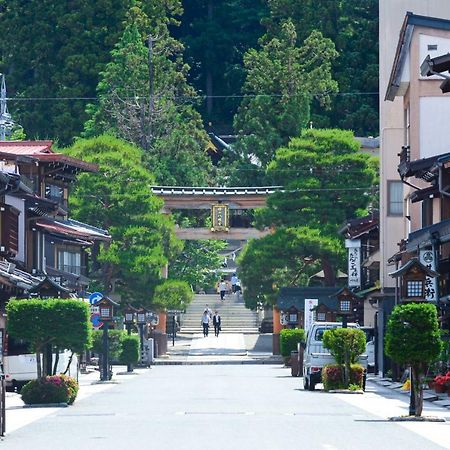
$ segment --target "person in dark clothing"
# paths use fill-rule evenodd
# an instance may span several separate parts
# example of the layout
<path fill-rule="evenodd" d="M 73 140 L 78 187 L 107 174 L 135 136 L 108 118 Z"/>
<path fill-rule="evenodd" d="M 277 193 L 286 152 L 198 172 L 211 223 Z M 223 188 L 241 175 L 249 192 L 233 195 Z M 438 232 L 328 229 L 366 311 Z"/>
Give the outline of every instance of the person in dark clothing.
<path fill-rule="evenodd" d="M 213 323 L 215 332 L 215 336 L 218 337 L 221 330 L 221 318 L 217 310 L 215 313 L 213 317 Z"/>

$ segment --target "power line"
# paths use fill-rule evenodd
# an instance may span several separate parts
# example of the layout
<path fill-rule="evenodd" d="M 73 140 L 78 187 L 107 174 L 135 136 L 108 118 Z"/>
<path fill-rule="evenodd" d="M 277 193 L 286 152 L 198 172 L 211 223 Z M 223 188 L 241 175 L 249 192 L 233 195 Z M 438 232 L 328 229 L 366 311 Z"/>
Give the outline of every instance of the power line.
<path fill-rule="evenodd" d="M 271 94 L 229 94 L 227 95 L 209 95 L 181 96 L 156 96 L 156 98 L 167 98 L 177 100 L 205 100 L 210 98 L 213 99 L 239 99 L 263 97 L 272 98 L 291 97 L 298 97 L 303 95 Z M 91 97 L 76 96 L 72 97 L 7 97 L 6 100 L 12 102 L 43 101 L 99 101 L 100 97 Z M 326 94 L 320 93 L 313 93 L 307 94 L 313 97 L 326 95 L 333 96 L 378 96 L 380 92 L 340 92 L 338 93 L 330 93 Z M 129 97 L 124 97 L 123 100 L 147 100 L 148 96 L 131 96 Z"/>

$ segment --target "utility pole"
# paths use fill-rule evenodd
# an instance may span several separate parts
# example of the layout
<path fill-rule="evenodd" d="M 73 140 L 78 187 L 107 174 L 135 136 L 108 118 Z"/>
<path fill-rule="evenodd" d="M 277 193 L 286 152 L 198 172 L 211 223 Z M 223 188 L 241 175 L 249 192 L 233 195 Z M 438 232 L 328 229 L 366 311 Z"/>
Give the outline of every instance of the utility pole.
<path fill-rule="evenodd" d="M 156 39 L 152 35 L 148 35 L 148 63 L 149 79 L 148 83 L 149 99 L 149 115 L 148 124 L 149 122 L 148 129 L 148 145 L 149 147 L 153 137 L 152 133 L 153 129 L 152 124 L 153 126 L 154 104 L 154 75 L 153 52 L 153 45 Z"/>
<path fill-rule="evenodd" d="M 7 104 L 6 84 L 5 79 L 5 75 L 0 73 L 1 77 L 0 98 L 0 141 L 6 141 L 6 136 L 10 134 L 14 123 L 8 111 Z"/>

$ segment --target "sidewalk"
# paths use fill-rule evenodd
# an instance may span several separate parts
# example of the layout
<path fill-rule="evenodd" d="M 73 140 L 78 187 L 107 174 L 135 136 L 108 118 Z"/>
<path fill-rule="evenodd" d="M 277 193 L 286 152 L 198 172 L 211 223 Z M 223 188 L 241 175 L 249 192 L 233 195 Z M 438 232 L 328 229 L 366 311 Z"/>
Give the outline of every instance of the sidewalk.
<path fill-rule="evenodd" d="M 217 338 L 212 331 L 208 337 L 203 337 L 203 333 L 187 334 L 178 334 L 173 347 L 169 339 L 168 354 L 156 359 L 154 365 L 175 365 L 198 364 L 275 364 L 284 362 L 281 357 L 272 355 L 272 335 L 249 334 L 237 333 L 226 333 L 220 334 Z"/>
<path fill-rule="evenodd" d="M 11 392 L 6 392 L 6 435 L 7 435 L 35 421 L 52 414 L 60 409 L 60 407 L 44 407 L 34 408 L 24 407 L 24 403 L 21 399 L 19 394 Z M 133 373 L 127 375 L 125 366 L 113 366 L 114 375 L 111 381 L 104 382 L 100 382 L 99 377 L 99 371 L 91 369 L 87 374 L 80 374 L 79 379 L 79 384 L 80 388 L 77 397 L 76 402 L 84 399 L 92 395 L 109 389 L 115 385 L 137 376 L 148 369 L 134 369 Z"/>
<path fill-rule="evenodd" d="M 386 388 L 403 395 L 409 398 L 410 393 L 409 390 L 402 390 L 403 383 L 394 382 L 389 378 L 384 378 L 380 376 L 374 375 L 369 375 L 368 380 L 378 385 Z M 441 394 L 437 394 L 434 390 L 428 389 L 424 389 L 423 394 L 424 401 L 426 401 L 438 406 L 446 408 L 450 410 L 450 397 L 447 393 Z"/>

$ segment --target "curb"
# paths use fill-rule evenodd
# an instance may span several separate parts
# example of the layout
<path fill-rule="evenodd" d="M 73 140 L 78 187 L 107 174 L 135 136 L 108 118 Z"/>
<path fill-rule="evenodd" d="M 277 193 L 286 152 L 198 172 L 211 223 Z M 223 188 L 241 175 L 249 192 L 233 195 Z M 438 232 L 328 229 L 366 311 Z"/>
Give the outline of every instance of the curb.
<path fill-rule="evenodd" d="M 46 404 L 27 404 L 23 405 L 23 408 L 44 408 L 49 407 L 47 408 L 54 407 L 66 407 L 70 406 L 66 403 L 48 403 Z"/>

